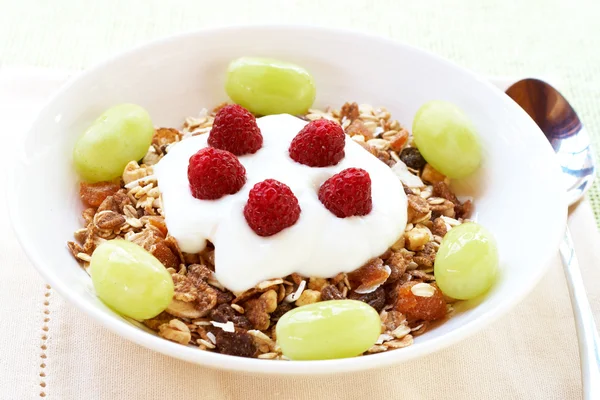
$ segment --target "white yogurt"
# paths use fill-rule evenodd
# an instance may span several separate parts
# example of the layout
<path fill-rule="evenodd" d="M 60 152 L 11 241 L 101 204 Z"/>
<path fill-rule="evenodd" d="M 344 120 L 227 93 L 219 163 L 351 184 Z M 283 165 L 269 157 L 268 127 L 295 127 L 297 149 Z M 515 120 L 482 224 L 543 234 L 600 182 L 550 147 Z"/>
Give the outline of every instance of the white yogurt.
<path fill-rule="evenodd" d="M 312 168 L 293 161 L 289 156 L 288 149 L 293 138 L 307 123 L 294 116 L 283 114 L 263 117 L 256 120 L 264 138 L 263 147 L 255 154 L 238 157 L 247 171 L 247 182 L 238 193 L 215 200 L 200 200 L 192 197 L 187 176 L 189 158 L 201 148 L 207 147 L 208 134 L 188 138 L 174 145 L 169 152 L 154 168 L 162 196 L 163 208 L 169 233 L 176 239 L 182 251 L 194 254 L 204 249 L 208 240 L 215 245 L 216 278 L 228 289 L 235 292 L 246 290 L 267 279 L 284 277 L 295 272 L 304 276 L 331 277 L 341 272 L 352 272 L 370 259 L 383 253 L 402 235 L 407 221 L 407 202 L 401 182 L 390 168 L 367 152 L 358 144 L 346 136 L 345 157 L 334 167 Z M 296 224 L 270 237 L 260 237 L 248 226 L 243 213 L 250 189 L 257 183 L 271 177 L 288 185 L 298 199 L 301 210 L 300 217 Z M 360 217 L 338 218 L 324 207 L 318 199 L 318 191 L 321 184 L 331 176 L 349 167 L 360 167 L 368 172 L 372 182 L 373 209 L 368 215 Z"/>

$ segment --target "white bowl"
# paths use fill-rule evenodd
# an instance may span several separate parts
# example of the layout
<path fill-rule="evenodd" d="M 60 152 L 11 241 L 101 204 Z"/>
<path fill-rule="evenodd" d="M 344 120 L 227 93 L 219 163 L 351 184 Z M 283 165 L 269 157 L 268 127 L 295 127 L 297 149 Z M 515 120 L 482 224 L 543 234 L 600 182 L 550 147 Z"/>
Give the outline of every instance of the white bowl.
<path fill-rule="evenodd" d="M 503 93 L 468 71 L 419 49 L 364 34 L 307 27 L 241 27 L 209 30 L 175 36 L 134 49 L 80 74 L 61 89 L 48 103 L 34 122 L 18 152 L 13 186 L 9 193 L 12 220 L 20 242 L 34 265 L 55 290 L 109 329 L 132 341 L 165 354 L 199 364 L 231 370 L 277 374 L 312 374 L 362 370 L 411 360 L 455 343 L 489 324 L 524 298 L 541 278 L 556 250 L 565 226 L 567 208 L 559 177 L 560 171 L 551 147 L 533 121 Z M 65 243 L 81 225 L 77 178 L 71 165 L 72 148 L 76 138 L 93 119 L 109 106 L 125 102 L 137 103 L 148 109 L 156 125 L 180 127 L 184 118 L 226 100 L 224 89 L 224 73 L 229 60 L 246 55 L 275 57 L 305 66 L 314 75 L 318 91 L 316 107 L 341 106 L 346 100 L 387 107 L 395 118 L 410 128 L 413 116 L 420 105 L 434 98 L 453 101 L 471 117 L 482 138 L 485 161 L 477 177 L 461 184 L 461 189 L 474 196 L 478 220 L 495 235 L 500 250 L 501 272 L 498 282 L 479 304 L 464 303 L 457 314 L 440 326 L 415 339 L 413 346 L 399 350 L 356 358 L 325 361 L 283 362 L 239 358 L 202 351 L 170 342 L 142 329 L 107 308 L 94 294 L 90 279 L 72 258 Z"/>

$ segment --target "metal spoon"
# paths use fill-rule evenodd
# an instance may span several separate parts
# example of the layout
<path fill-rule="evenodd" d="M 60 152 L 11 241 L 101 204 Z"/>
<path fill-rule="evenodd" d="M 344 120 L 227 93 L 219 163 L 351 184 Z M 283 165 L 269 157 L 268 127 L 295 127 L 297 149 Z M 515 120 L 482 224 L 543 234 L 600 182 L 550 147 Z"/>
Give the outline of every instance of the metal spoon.
<path fill-rule="evenodd" d="M 588 134 L 575 112 L 565 98 L 552 86 L 540 80 L 534 79 L 525 79 L 517 82 L 507 89 L 506 93 L 529 114 L 541 129 L 555 150 L 562 168 L 563 183 L 568 195 L 569 206 L 578 201 L 590 187 L 595 175 L 595 165 Z M 600 400 L 600 340 L 590 305 L 587 298 L 577 258 L 573 246 L 568 226 L 564 238 L 560 246 L 560 253 L 571 299 L 576 324 L 579 346 L 584 400 Z"/>

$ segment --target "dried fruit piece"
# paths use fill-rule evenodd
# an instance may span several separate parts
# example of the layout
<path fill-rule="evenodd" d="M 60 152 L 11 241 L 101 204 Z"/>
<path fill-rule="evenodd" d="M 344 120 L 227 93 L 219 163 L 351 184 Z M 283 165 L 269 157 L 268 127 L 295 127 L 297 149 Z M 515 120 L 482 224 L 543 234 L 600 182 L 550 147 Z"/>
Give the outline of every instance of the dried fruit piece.
<path fill-rule="evenodd" d="M 322 184 L 319 190 L 318 197 L 322 204 L 330 211 L 339 218 L 344 218 L 354 216 L 361 216 L 369 214 L 372 209 L 371 180 L 369 174 L 365 170 L 358 168 L 348 168 L 334 175 Z"/>
<path fill-rule="evenodd" d="M 246 170 L 236 157 L 228 151 L 208 147 L 200 150 L 190 158 L 188 168 L 188 178 L 192 194 L 195 198 L 205 200 L 215 200 L 229 194 L 235 194 L 242 188 L 246 181 Z"/>
<path fill-rule="evenodd" d="M 257 125 L 255 117 L 247 110 L 239 105 L 235 104 L 222 107 L 216 114 L 208 140 L 208 144 L 212 147 L 230 152 L 238 156 L 255 153 L 262 147 L 263 139 L 260 129 Z"/>
<path fill-rule="evenodd" d="M 254 357 L 257 351 L 257 349 L 252 336 L 245 332 L 226 332 L 220 329 L 218 329 L 215 335 L 216 339 L 216 348 L 219 353 L 235 356 L 246 357 Z"/>
<path fill-rule="evenodd" d="M 244 209 L 244 215 L 247 222 L 251 229 L 260 236 L 271 236 L 295 224 L 299 217 L 301 210 L 296 197 L 288 186 L 280 182 L 273 179 L 268 179 L 258 183 L 250 190 L 248 201 Z"/>
<path fill-rule="evenodd" d="M 107 181 L 105 182 L 89 183 L 81 182 L 79 191 L 81 199 L 86 206 L 93 207 L 99 207 L 106 198 L 116 193 L 120 188 L 120 184 L 112 181 Z"/>
<path fill-rule="evenodd" d="M 412 320 L 420 320 L 431 321 L 443 318 L 446 314 L 446 304 L 442 292 L 436 286 L 430 285 L 435 289 L 432 295 L 428 296 L 418 296 L 412 291 L 412 287 L 422 282 L 415 281 L 411 281 L 402 285 L 398 288 L 397 299 L 394 306 L 396 310 L 401 312 L 408 318 Z"/>
<path fill-rule="evenodd" d="M 397 152 L 400 152 L 404 147 L 408 141 L 409 134 L 407 130 L 406 129 L 402 129 L 397 135 L 390 139 L 390 149 Z"/>
<path fill-rule="evenodd" d="M 291 144 L 289 150 L 290 157 L 297 162 L 312 167 L 323 167 L 336 165 L 344 157 L 345 135 L 343 129 L 335 122 L 325 119 L 319 119 L 309 123 L 296 135 Z"/>
<path fill-rule="evenodd" d="M 386 296 L 384 288 L 380 286 L 374 291 L 369 293 L 363 294 L 358 293 L 354 291 L 350 292 L 348 296 L 349 299 L 361 301 L 369 305 L 379 312 L 382 310 L 385 304 Z"/>
<path fill-rule="evenodd" d="M 360 268 L 352 272 L 348 273 L 348 279 L 353 290 L 358 293 L 368 293 L 373 291 L 385 282 L 389 276 L 391 271 L 390 267 L 383 264 L 382 258 L 374 258 Z"/>
<path fill-rule="evenodd" d="M 321 300 L 325 301 L 330 300 L 339 300 L 344 298 L 344 297 L 337 287 L 334 285 L 329 285 L 324 287 L 321 291 Z"/>
<path fill-rule="evenodd" d="M 228 304 L 222 304 L 215 308 L 216 309 L 211 310 L 209 315 L 211 320 L 222 323 L 226 323 L 230 321 L 237 327 L 244 329 L 252 329 L 252 325 L 248 319 L 245 315 L 240 314 L 236 311 Z"/>
<path fill-rule="evenodd" d="M 415 170 L 421 170 L 425 166 L 427 162 L 422 156 L 418 149 L 413 147 L 407 147 L 402 150 L 399 156 L 401 161 L 409 167 Z"/>

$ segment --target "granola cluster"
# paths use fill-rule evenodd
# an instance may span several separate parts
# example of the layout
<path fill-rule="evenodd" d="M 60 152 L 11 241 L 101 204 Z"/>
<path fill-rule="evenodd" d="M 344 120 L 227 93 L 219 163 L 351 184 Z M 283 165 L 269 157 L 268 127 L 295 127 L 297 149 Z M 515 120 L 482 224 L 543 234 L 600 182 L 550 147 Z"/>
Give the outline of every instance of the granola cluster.
<path fill-rule="evenodd" d="M 140 165 L 135 160 L 128 163 L 119 182 L 80 183 L 80 195 L 86 208 L 83 212 L 85 227 L 74 232 L 75 241 L 68 243 L 69 249 L 82 266 L 87 269 L 94 249 L 105 240 L 124 238 L 141 246 L 163 263 L 172 276 L 175 289 L 174 297 L 168 308 L 159 315 L 142 323 L 164 338 L 181 344 L 196 346 L 203 350 L 238 356 L 268 359 L 285 359 L 276 343 L 276 323 L 286 312 L 296 307 L 321 301 L 337 299 L 353 299 L 368 303 L 380 313 L 382 325 L 379 341 L 364 354 L 377 353 L 409 346 L 415 337 L 425 332 L 434 322 L 449 317 L 453 300 L 443 296 L 435 284 L 433 265 L 442 238 L 451 227 L 461 224 L 471 213 L 471 201 L 462 202 L 450 191 L 448 179 L 428 164 L 412 144 L 411 135 L 384 109 L 347 102 L 341 109 L 311 110 L 302 118 L 309 120 L 325 118 L 339 123 L 347 134 L 396 172 L 403 183 L 408 200 L 408 222 L 404 234 L 388 251 L 351 273 L 342 273 L 332 278 L 304 277 L 297 274 L 261 282 L 252 289 L 239 293 L 228 291 L 215 278 L 214 248 L 210 244 L 201 254 L 182 253 L 175 239 L 169 235 L 162 209 L 160 194 L 152 168 L 168 151 L 170 145 L 187 137 L 209 133 L 219 105 L 211 112 L 204 110 L 199 117 L 186 119 L 182 130 L 162 127 L 156 130 L 151 147 Z"/>

